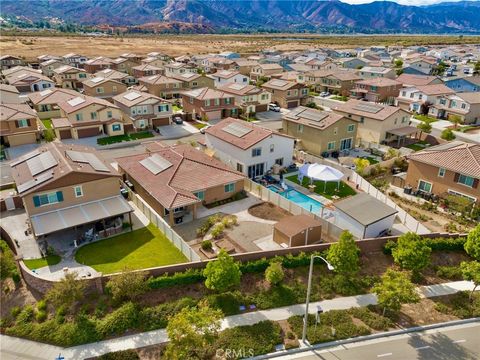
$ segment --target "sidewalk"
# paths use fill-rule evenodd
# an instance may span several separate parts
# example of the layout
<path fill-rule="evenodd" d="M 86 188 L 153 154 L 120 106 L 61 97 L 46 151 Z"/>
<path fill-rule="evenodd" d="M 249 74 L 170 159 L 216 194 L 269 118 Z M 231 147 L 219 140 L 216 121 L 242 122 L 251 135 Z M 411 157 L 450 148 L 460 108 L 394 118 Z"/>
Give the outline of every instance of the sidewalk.
<path fill-rule="evenodd" d="M 159 344 L 168 341 L 165 328 L 153 331 L 141 333 L 104 341 L 67 348 L 63 348 L 4 335 L 0 335 L 0 352 L 2 360 L 25 359 L 39 359 L 52 360 L 61 353 L 65 360 L 82 359 L 101 355 L 110 352 Z M 224 318 L 221 324 L 221 329 L 254 324 L 264 320 L 284 320 L 294 315 L 303 315 L 305 310 L 304 303 L 290 306 L 236 315 Z M 317 306 L 321 306 L 324 311 L 345 309 L 376 304 L 376 297 L 373 293 L 355 296 L 338 298 L 310 303 L 309 309 L 312 314 L 316 312 Z M 473 283 L 465 281 L 457 281 L 448 283 L 418 287 L 421 297 L 430 297 L 448 295 L 461 291 L 469 291 L 473 289 Z"/>

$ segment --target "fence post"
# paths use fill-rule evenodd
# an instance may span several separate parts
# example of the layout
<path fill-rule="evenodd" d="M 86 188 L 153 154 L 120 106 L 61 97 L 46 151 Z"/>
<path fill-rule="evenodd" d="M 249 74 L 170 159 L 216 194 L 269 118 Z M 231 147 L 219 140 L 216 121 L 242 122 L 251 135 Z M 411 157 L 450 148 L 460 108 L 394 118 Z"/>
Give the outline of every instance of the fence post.
<path fill-rule="evenodd" d="M 415 232 L 418 233 L 418 230 L 420 223 L 417 221 L 416 229 Z"/>

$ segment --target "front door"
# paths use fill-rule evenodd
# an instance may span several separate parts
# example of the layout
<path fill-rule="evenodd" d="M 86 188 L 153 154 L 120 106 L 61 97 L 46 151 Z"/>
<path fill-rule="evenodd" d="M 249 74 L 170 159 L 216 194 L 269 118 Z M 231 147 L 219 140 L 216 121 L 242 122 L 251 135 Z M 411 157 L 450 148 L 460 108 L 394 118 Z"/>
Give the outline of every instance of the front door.
<path fill-rule="evenodd" d="M 258 176 L 260 176 L 264 174 L 264 163 L 257 163 L 259 164 L 252 165 L 248 167 L 248 177 L 250 178 L 254 178 Z"/>
<path fill-rule="evenodd" d="M 342 139 L 340 145 L 340 150 L 347 150 L 352 148 L 352 138 L 347 138 L 349 139 Z"/>

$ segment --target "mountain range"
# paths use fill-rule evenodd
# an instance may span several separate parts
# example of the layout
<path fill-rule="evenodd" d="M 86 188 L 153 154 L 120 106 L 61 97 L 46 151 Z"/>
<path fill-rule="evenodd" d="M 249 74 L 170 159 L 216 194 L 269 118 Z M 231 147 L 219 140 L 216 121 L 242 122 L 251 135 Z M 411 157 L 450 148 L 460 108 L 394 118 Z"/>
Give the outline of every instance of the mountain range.
<path fill-rule="evenodd" d="M 386 1 L 378 1 L 367 4 L 352 5 L 335 0 L 316 1 L 312 0 L 177 0 L 41 0 L 32 1 L 12 0 L 3 0 L 0 12 L 2 16 L 18 16 L 33 21 L 47 20 L 57 18 L 66 22 L 81 25 L 135 26 L 150 23 L 176 23 L 180 22 L 201 25 L 217 31 L 268 31 L 351 32 L 390 33 L 394 32 L 411 33 L 480 33 L 480 1 L 451 2 L 425 6 L 408 6 Z"/>

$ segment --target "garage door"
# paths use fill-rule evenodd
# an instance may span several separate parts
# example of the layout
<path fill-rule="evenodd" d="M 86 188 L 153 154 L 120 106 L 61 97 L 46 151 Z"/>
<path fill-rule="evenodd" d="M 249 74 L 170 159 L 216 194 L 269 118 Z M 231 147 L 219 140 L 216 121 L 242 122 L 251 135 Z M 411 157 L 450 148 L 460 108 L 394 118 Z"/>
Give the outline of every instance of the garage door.
<path fill-rule="evenodd" d="M 293 108 L 299 106 L 299 105 L 298 101 L 291 101 L 293 102 L 288 102 L 287 104 L 287 108 Z"/>
<path fill-rule="evenodd" d="M 267 104 L 263 104 L 261 105 L 256 105 L 255 110 L 255 112 L 264 112 L 268 110 Z"/>
<path fill-rule="evenodd" d="M 100 131 L 98 127 L 94 127 L 94 128 L 83 129 L 79 129 L 77 130 L 78 138 L 89 137 L 94 136 L 98 136 L 100 133 Z"/>
<path fill-rule="evenodd" d="M 27 144 L 31 144 L 36 142 L 36 133 L 24 133 L 26 134 L 12 135 L 7 136 L 8 142 L 10 146 L 17 146 Z"/>
<path fill-rule="evenodd" d="M 72 138 L 71 130 L 69 129 L 65 129 L 67 130 L 59 130 L 59 133 L 60 139 L 67 139 Z"/>
<path fill-rule="evenodd" d="M 170 123 L 169 118 L 159 118 L 157 119 L 152 119 L 152 125 L 155 127 L 167 125 Z"/>

